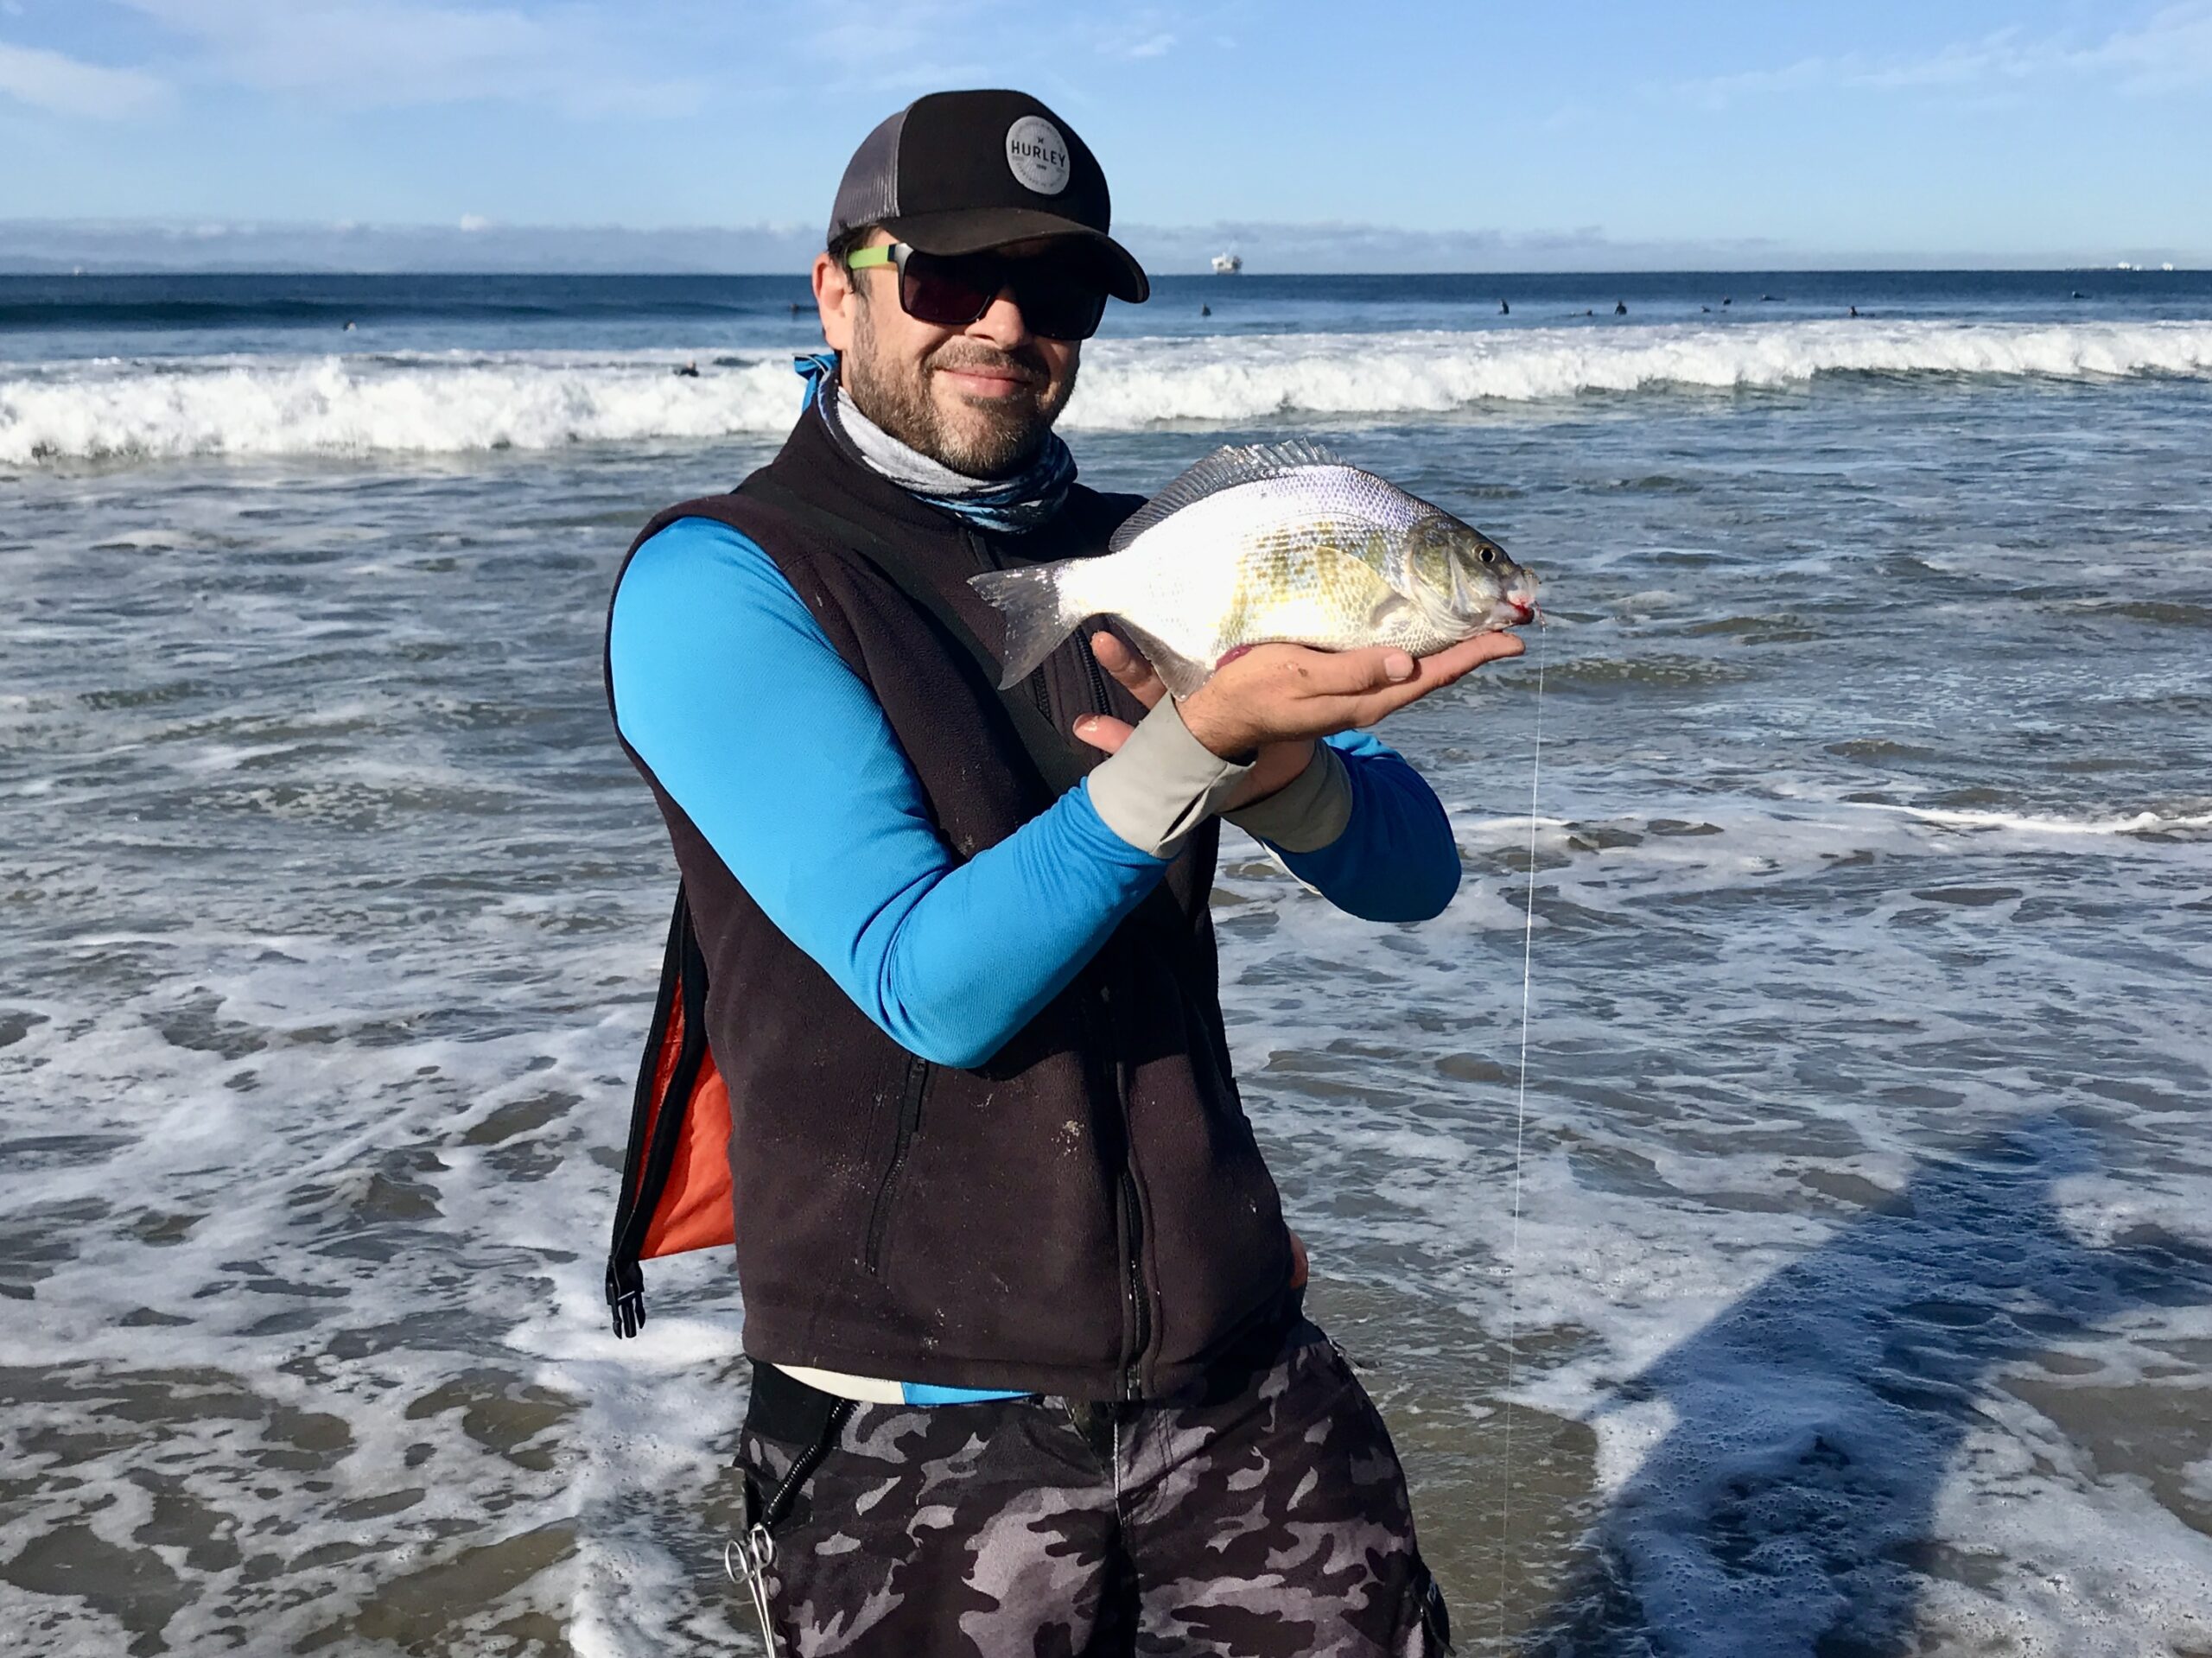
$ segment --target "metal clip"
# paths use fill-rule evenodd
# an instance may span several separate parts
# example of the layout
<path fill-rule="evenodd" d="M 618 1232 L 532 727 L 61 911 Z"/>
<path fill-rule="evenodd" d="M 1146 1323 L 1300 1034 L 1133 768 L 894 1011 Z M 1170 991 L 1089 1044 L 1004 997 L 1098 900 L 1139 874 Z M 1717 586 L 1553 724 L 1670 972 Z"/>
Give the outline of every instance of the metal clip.
<path fill-rule="evenodd" d="M 755 1523 L 741 1540 L 734 1537 L 725 1541 L 724 1561 L 726 1573 L 747 1591 L 761 1628 L 767 1658 L 776 1658 L 779 1649 L 769 1599 L 766 1575 L 775 1559 L 774 1540 L 764 1525 Z"/>

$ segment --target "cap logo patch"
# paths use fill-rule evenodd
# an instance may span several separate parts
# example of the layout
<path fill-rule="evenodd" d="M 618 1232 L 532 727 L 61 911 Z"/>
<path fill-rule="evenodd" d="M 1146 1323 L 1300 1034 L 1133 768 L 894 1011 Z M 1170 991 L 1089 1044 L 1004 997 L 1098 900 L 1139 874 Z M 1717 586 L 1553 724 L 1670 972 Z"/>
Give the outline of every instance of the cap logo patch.
<path fill-rule="evenodd" d="M 1007 162 L 1016 179 L 1029 190 L 1046 195 L 1057 195 L 1065 188 L 1071 178 L 1071 160 L 1067 141 L 1053 124 L 1038 116 L 1027 115 L 1018 118 L 1007 130 L 1006 143 Z"/>

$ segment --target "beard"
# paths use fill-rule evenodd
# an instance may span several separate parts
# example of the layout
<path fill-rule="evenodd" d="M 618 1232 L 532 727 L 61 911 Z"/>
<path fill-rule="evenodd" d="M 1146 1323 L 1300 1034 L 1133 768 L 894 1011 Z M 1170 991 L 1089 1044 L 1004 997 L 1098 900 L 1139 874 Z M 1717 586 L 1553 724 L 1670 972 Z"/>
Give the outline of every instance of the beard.
<path fill-rule="evenodd" d="M 912 374 L 883 372 L 868 305 L 861 305 L 855 321 L 854 348 L 842 360 L 846 391 L 858 410 L 881 429 L 917 451 L 966 476 L 991 480 L 1018 473 L 1034 457 L 1073 391 L 1075 365 L 1057 386 L 1041 354 L 1027 345 L 1006 353 L 976 340 L 956 336 L 931 351 Z M 962 412 L 950 416 L 932 397 L 931 378 L 940 370 L 985 370 L 1015 374 L 1024 384 L 1014 395 L 987 400 L 957 398 Z"/>

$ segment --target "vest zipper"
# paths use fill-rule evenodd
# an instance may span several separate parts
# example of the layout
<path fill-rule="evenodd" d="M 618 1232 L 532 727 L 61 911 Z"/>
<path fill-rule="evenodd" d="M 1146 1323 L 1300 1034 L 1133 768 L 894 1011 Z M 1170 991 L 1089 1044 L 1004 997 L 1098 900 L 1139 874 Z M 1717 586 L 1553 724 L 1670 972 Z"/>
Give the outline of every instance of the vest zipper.
<path fill-rule="evenodd" d="M 1127 1325 L 1128 1345 L 1124 1361 L 1122 1389 L 1123 1398 L 1134 1401 L 1143 1397 L 1142 1369 L 1151 1336 L 1151 1316 L 1142 1265 L 1145 1236 L 1141 1202 L 1136 1175 L 1133 1124 L 1122 1084 L 1122 1067 L 1109 1058 L 1094 1069 L 1114 1091 L 1120 1115 L 1122 1129 L 1121 1166 L 1117 1185 L 1125 1260 L 1122 1267 L 1128 1312 Z M 1113 1040 L 1116 1023 L 1109 995 L 1113 952 L 1110 945 L 1094 959 L 1102 979 L 1095 1018 L 1087 1007 L 1083 1023 L 1087 1032 L 1103 1030 L 1107 1039 L 1103 1045 L 1110 1055 L 1118 1045 Z"/>
<path fill-rule="evenodd" d="M 1143 1229 L 1141 1207 L 1135 1176 L 1133 1156 L 1126 1153 L 1121 1184 L 1125 1215 L 1124 1227 L 1128 1253 L 1128 1289 L 1133 1311 L 1133 1345 L 1123 1380 L 1124 1397 L 1131 1401 L 1142 1398 L 1142 1364 L 1150 1337 L 1149 1312 L 1142 1272 Z"/>
<path fill-rule="evenodd" d="M 1093 711 L 1100 715 L 1111 714 L 1112 707 L 1106 677 L 1090 648 L 1087 635 L 1083 642 L 1083 655 L 1093 697 Z"/>
<path fill-rule="evenodd" d="M 656 1004 L 633 1096 L 632 1115 L 605 1278 L 605 1293 L 616 1337 L 634 1337 L 646 1319 L 640 1261 L 647 1236 L 664 1194 L 683 1134 L 691 1092 L 703 1067 L 713 1062 L 705 1033 L 706 965 L 696 940 L 684 890 L 679 883 L 667 942 Z M 681 1033 L 662 1089 L 661 1064 L 671 1027 Z"/>
<path fill-rule="evenodd" d="M 759 1517 L 756 1525 L 772 1534 L 776 1525 L 783 1519 L 807 1478 L 836 1445 L 842 1426 L 855 1409 L 855 1401 L 841 1398 L 830 1409 L 823 1430 L 799 1456 Z"/>
<path fill-rule="evenodd" d="M 872 1275 L 879 1272 L 894 1188 L 918 1127 L 921 1104 L 931 1066 L 918 1056 L 909 1054 L 903 1088 L 892 1157 L 879 1185 L 865 1239 L 864 1266 Z"/>

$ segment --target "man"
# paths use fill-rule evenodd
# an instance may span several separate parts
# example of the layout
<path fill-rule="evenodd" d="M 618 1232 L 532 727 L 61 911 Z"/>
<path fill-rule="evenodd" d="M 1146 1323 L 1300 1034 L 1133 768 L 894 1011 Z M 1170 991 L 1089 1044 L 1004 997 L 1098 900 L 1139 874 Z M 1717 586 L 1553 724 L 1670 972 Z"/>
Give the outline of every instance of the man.
<path fill-rule="evenodd" d="M 926 96 L 874 130 L 848 166 L 812 281 L 830 354 L 803 361 L 809 399 L 783 451 L 737 491 L 664 512 L 633 547 L 611 607 L 607 662 L 618 729 L 667 819 L 708 980 L 704 1026 L 729 1094 L 735 1236 L 754 1382 L 743 1437 L 749 1579 L 778 1649 L 804 1654 L 1418 1654 L 1446 1650 L 1444 1605 L 1417 1553 L 1402 1477 L 1382 1422 L 1334 1347 L 1299 1312 L 1305 1269 L 1230 1081 L 1207 914 L 1220 816 L 1243 825 L 1341 908 L 1382 921 L 1427 918 L 1450 900 L 1459 867 L 1444 812 L 1409 766 L 1357 729 L 1520 645 L 1494 635 L 1426 657 L 1266 645 L 1230 662 L 1178 708 L 1132 648 L 1108 631 L 1068 640 L 1014 693 L 993 689 L 999 618 L 966 585 L 976 571 L 1096 552 L 1140 501 L 1086 490 L 1053 428 L 1109 295 L 1142 302 L 1144 272 L 1112 238 L 1103 172 L 1065 122 L 1025 94 L 982 91 Z"/>

